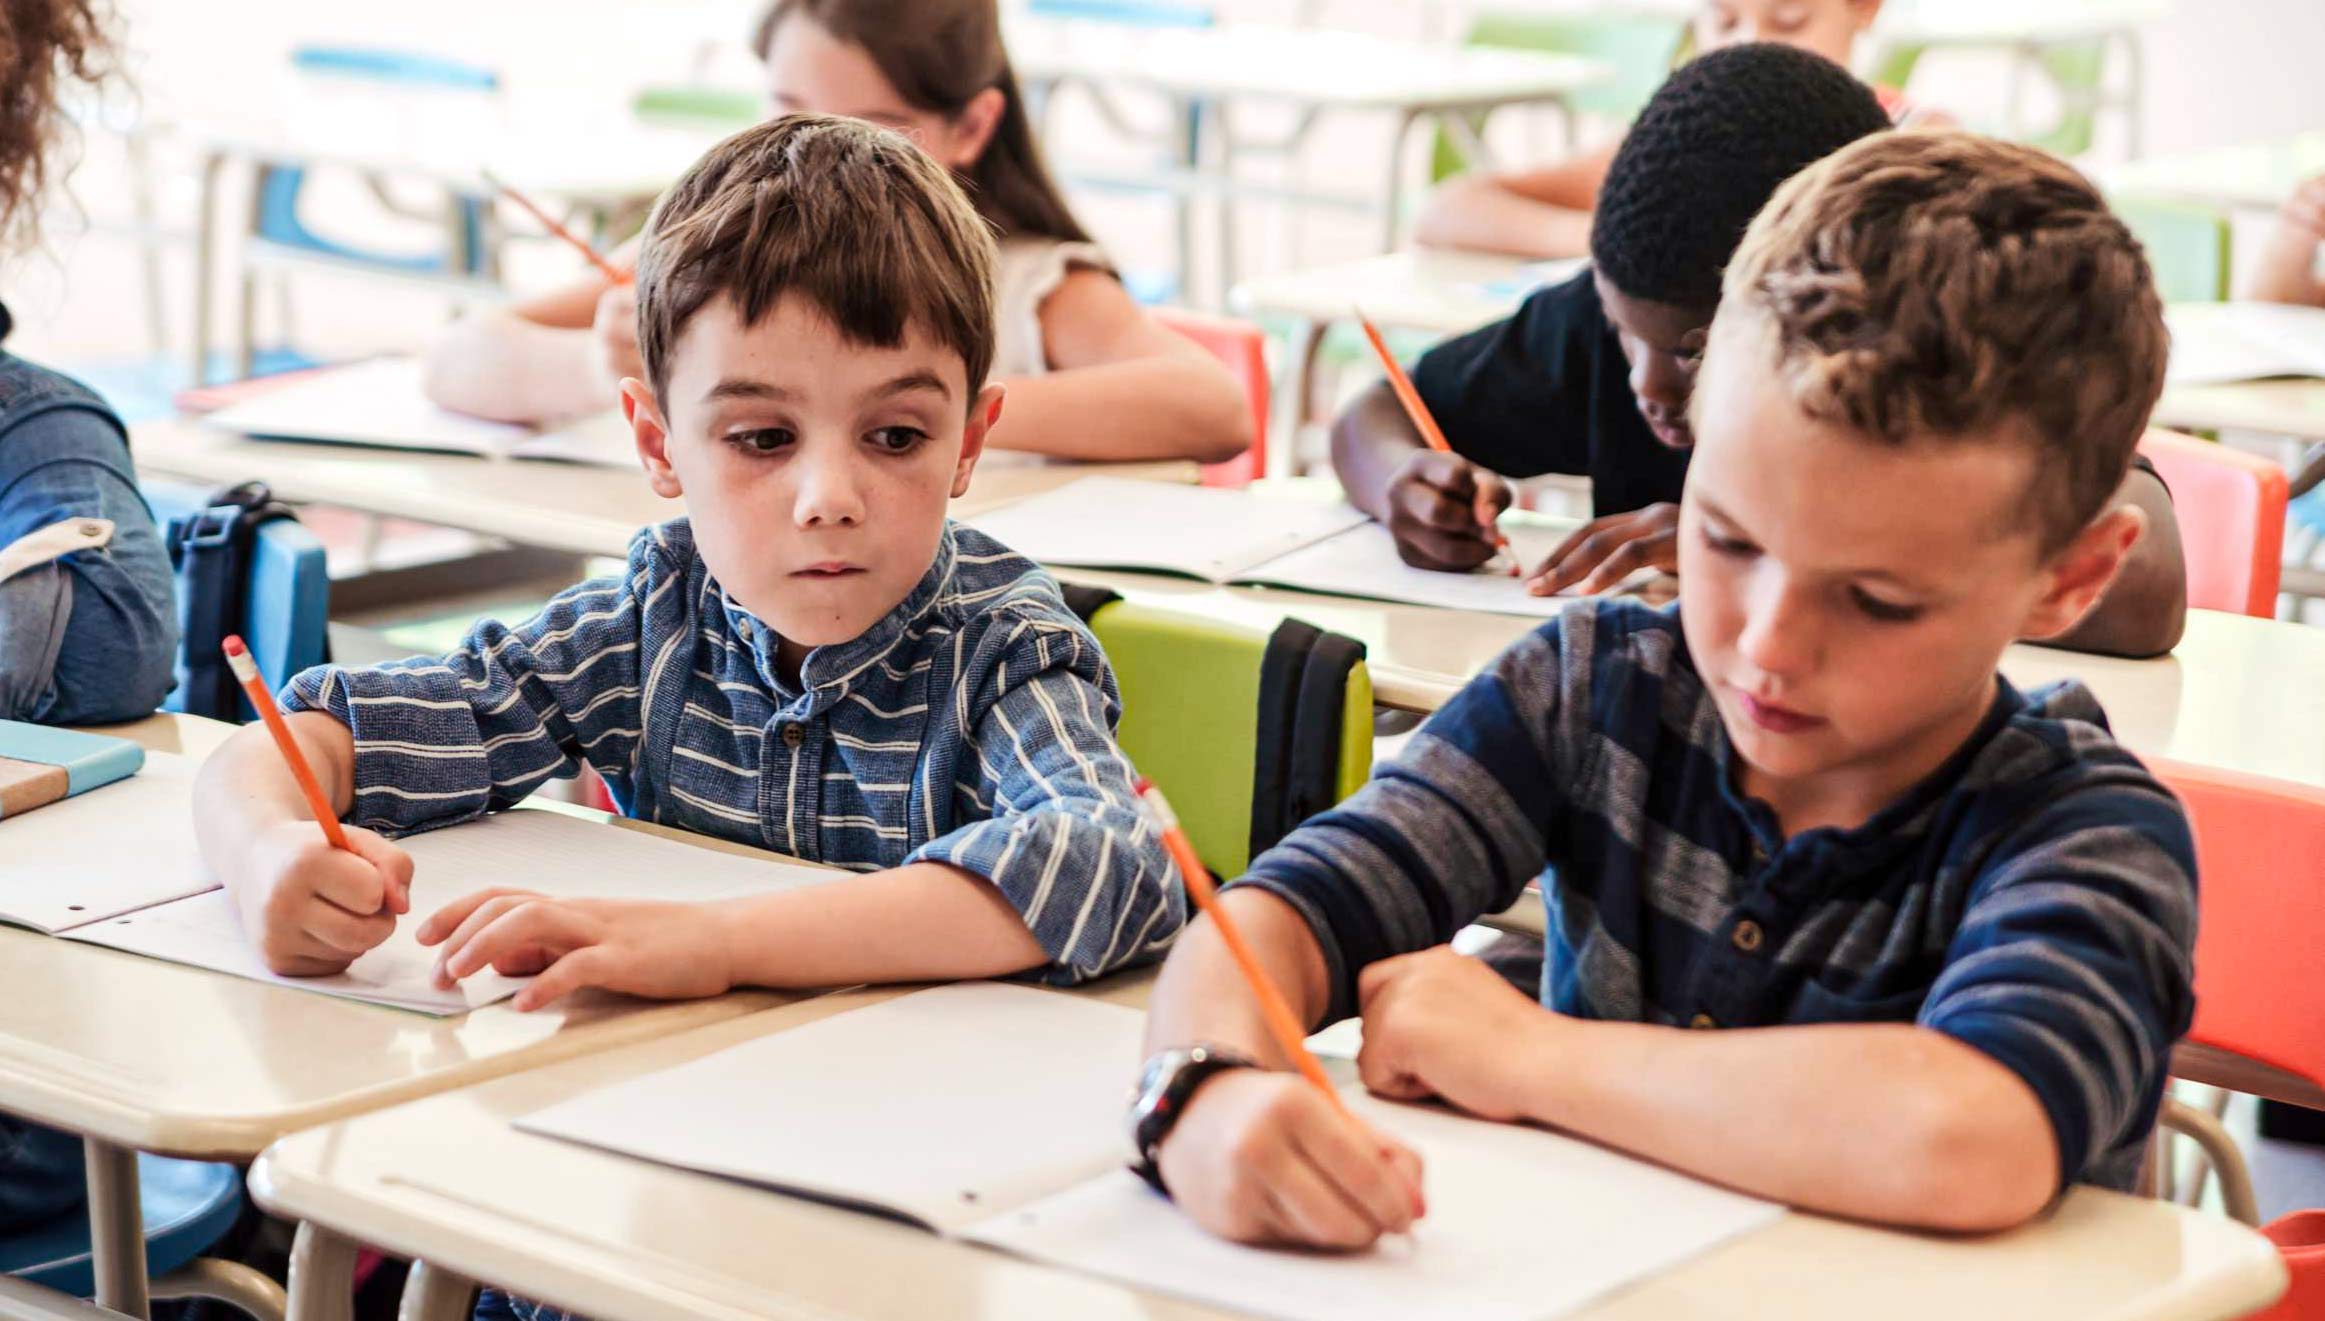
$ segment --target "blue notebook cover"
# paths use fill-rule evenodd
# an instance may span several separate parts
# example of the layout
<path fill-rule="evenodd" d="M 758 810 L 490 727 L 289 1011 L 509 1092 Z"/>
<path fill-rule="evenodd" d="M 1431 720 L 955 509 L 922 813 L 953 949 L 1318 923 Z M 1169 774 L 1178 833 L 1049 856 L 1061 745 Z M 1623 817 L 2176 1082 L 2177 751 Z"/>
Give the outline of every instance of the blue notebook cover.
<path fill-rule="evenodd" d="M 76 795 L 134 774 L 144 763 L 143 747 L 127 739 L 72 731 L 15 721 L 0 721 L 0 818 L 26 811 L 64 797 Z"/>

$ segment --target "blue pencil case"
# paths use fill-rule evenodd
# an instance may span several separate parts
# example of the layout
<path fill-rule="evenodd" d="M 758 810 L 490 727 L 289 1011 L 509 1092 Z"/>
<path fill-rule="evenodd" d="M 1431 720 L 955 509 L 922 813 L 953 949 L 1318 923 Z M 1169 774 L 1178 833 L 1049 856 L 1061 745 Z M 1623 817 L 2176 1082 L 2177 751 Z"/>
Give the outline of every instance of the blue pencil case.
<path fill-rule="evenodd" d="M 12 721 L 0 721 L 0 821 L 129 776 L 141 769 L 145 755 L 141 745 L 126 739 Z"/>

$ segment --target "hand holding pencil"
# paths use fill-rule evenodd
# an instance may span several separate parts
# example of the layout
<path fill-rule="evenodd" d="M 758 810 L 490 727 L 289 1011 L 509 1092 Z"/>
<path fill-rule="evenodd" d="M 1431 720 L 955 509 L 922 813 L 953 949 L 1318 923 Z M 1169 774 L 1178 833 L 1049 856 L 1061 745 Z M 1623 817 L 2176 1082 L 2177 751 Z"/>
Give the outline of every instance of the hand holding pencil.
<path fill-rule="evenodd" d="M 1460 459 L 1374 324 L 1359 309 L 1357 318 L 1401 407 L 1427 446 L 1426 455 L 1416 455 L 1392 484 L 1390 529 L 1402 556 L 1417 567 L 1464 572 L 1479 562 L 1463 553 L 1460 543 L 1478 535 L 1508 560 L 1508 575 L 1518 578 L 1523 569 L 1508 541 L 1494 525 L 1500 511 L 1508 505 L 1510 492 L 1501 479 Z M 1398 498 L 1397 488 L 1416 485 L 1422 488 L 1418 510 Z M 1474 517 L 1474 531 L 1460 524 Z"/>

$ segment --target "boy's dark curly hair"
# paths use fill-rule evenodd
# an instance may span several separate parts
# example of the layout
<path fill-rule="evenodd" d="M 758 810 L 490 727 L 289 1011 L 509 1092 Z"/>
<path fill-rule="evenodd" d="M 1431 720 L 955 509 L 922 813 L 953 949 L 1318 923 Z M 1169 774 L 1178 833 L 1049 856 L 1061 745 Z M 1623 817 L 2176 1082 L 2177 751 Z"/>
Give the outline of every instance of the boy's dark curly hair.
<path fill-rule="evenodd" d="M 1821 56 L 1781 45 L 1756 43 L 1718 50 L 1688 63 L 1669 77 L 1632 125 L 1612 163 L 1599 199 L 1592 234 L 1592 257 L 1600 273 L 1626 296 L 1706 310 L 1716 305 L 1723 271 L 1752 219 L 1788 177 L 1858 139 L 1888 127 L 1889 120 L 1868 86 Z"/>
<path fill-rule="evenodd" d="M 66 118 L 59 103 L 70 82 L 100 84 L 112 71 L 111 7 L 107 0 L 0 0 L 0 239 L 22 239 L 36 222 L 49 172 L 47 152 L 63 130 Z"/>

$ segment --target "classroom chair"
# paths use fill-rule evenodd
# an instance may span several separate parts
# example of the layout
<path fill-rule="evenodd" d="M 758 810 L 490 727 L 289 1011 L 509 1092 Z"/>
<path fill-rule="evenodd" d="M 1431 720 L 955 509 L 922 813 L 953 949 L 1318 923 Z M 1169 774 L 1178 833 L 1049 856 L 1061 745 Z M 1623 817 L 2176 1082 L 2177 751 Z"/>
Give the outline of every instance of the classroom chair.
<path fill-rule="evenodd" d="M 2139 451 L 2149 458 L 2170 491 L 2181 533 L 2188 580 L 2188 606 L 2274 619 L 2281 576 L 2288 487 L 2286 472 L 2275 463 L 2225 446 L 2166 431 L 2149 430 L 2140 442 Z"/>
<path fill-rule="evenodd" d="M 216 666 L 218 641 L 228 632 L 242 635 L 271 690 L 280 691 L 293 674 L 328 659 L 329 575 L 325 548 L 315 534 L 292 518 L 281 517 L 262 487 L 243 487 L 222 493 L 198 486 L 155 480 L 140 487 L 171 542 L 197 542 L 230 557 L 236 539 L 246 540 L 245 575 L 240 582 L 197 582 L 191 576 L 189 553 L 173 543 L 173 562 L 178 568 L 180 652 L 175 668 L 178 680 L 162 709 L 238 720 L 255 718 L 238 691 Z"/>
<path fill-rule="evenodd" d="M 2225 215 L 2211 208 L 2159 199 L 2127 196 L 2110 199 L 2111 205 L 2145 249 L 2161 297 L 2166 303 L 2226 301 L 2231 293 L 2231 223 Z"/>
<path fill-rule="evenodd" d="M 2195 957 L 2196 1010 L 2186 1041 L 2259 1063 L 2316 1086 L 2325 1086 L 2325 1013 L 2319 1013 L 2316 951 L 2325 947 L 2325 791 L 2270 778 L 2149 759 L 2149 765 L 2184 805 L 2193 828 L 2200 878 Z M 2166 1114 L 2173 1130 L 2196 1137 L 2213 1169 L 2220 1173 L 2229 1213 L 2251 1224 L 2259 1221 L 2241 1156 L 2211 1116 L 2171 1101 Z"/>
<path fill-rule="evenodd" d="M 1465 38 L 1466 45 L 1575 55 L 1597 59 L 1612 67 L 1616 75 L 1606 83 L 1571 94 L 1567 102 L 1571 114 L 1586 114 L 1616 123 L 1628 123 L 1672 70 L 1688 32 L 1683 16 L 1637 12 L 1561 14 L 1523 11 L 1478 13 Z M 1472 164 L 1454 142 L 1441 131 L 1432 146 L 1432 179 L 1440 181 Z M 1483 132 L 1483 118 L 1471 119 L 1473 132 Z"/>
<path fill-rule="evenodd" d="M 365 273 L 473 284 L 479 291 L 491 287 L 497 275 L 499 234 L 490 199 L 482 194 L 454 192 L 445 195 L 442 212 L 415 211 L 389 195 L 384 178 L 365 179 L 373 195 L 390 213 L 444 224 L 446 236 L 441 252 L 412 254 L 381 252 L 348 245 L 314 232 L 301 218 L 298 207 L 310 173 L 302 164 L 263 164 L 257 169 L 248 230 L 242 243 L 236 324 L 235 362 L 238 377 L 251 375 L 259 272 L 264 269 L 308 265 Z M 500 75 L 488 68 L 432 54 L 361 46 L 301 46 L 290 52 L 291 67 L 307 77 L 409 87 L 425 93 L 494 96 L 501 90 Z M 196 326 L 196 386 L 205 382 L 207 326 Z M 283 304 L 288 335 L 287 293 Z M 197 277 L 208 282 L 206 268 Z"/>
<path fill-rule="evenodd" d="M 1370 771 L 1372 690 L 1361 643 L 1290 619 L 1268 632 L 1132 602 L 1104 589 L 1068 584 L 1066 600 L 1092 628 L 1114 669 L 1124 698 L 1118 741 L 1135 765 L 1166 792 L 1205 866 L 1222 877 L 1233 877 L 1298 824 L 1359 789 Z"/>
<path fill-rule="evenodd" d="M 1203 467 L 1202 482 L 1206 486 L 1243 487 L 1265 473 L 1267 428 L 1271 404 L 1265 331 L 1252 323 L 1176 308 L 1157 308 L 1152 312 L 1157 322 L 1197 343 L 1221 362 L 1244 390 L 1253 416 L 1253 441 L 1247 451 L 1233 459 Z"/>
<path fill-rule="evenodd" d="M 1085 20 L 1153 27 L 1204 28 L 1214 25 L 1217 16 L 1211 6 L 1174 0 L 1030 0 L 1025 12 L 1037 17 L 1062 20 Z"/>
<path fill-rule="evenodd" d="M 152 1299 L 206 1298 L 224 1302 L 261 1321 L 282 1321 L 287 1303 L 284 1287 L 248 1265 L 199 1257 L 233 1227 L 243 1208 L 242 1177 L 233 1166 L 141 1155 L 137 1157 L 139 1194 Z M 89 1297 L 96 1289 L 87 1211 L 83 1208 L 0 1239 L 0 1274 L 76 1299 Z M 97 1315 L 92 1309 L 48 1301 L 27 1291 L 0 1290 L 0 1312 L 12 1312 L 15 1304 L 58 1316 Z"/>

